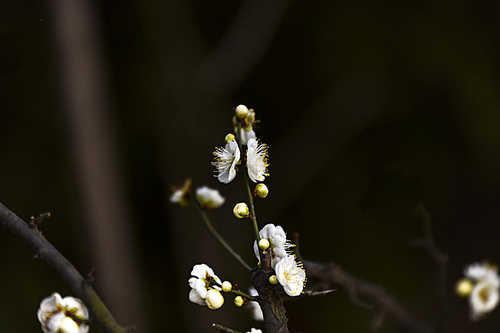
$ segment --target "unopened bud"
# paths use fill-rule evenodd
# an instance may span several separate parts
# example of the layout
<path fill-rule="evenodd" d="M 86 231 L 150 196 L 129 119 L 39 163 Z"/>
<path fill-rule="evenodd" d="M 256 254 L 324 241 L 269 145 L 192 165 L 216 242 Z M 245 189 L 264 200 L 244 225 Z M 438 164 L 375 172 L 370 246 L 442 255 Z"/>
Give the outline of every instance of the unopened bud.
<path fill-rule="evenodd" d="M 241 120 L 247 117 L 247 116 L 249 112 L 248 108 L 244 105 L 238 105 L 236 108 L 235 113 L 236 117 Z"/>
<path fill-rule="evenodd" d="M 235 140 L 235 135 L 231 133 L 230 133 L 228 134 L 227 134 L 225 138 L 225 142 L 228 143 L 231 141 Z"/>
<path fill-rule="evenodd" d="M 242 202 L 237 204 L 236 204 L 234 208 L 233 207 L 233 212 L 236 217 L 241 219 L 242 218 L 249 215 L 249 209 L 246 203 Z"/>
<path fill-rule="evenodd" d="M 268 240 L 264 238 L 263 238 L 259 240 L 258 245 L 260 249 L 265 250 L 268 248 L 269 248 L 270 244 Z"/>
<path fill-rule="evenodd" d="M 278 279 L 276 275 L 273 275 L 269 277 L 269 282 L 273 285 L 279 284 L 278 283 Z"/>
<path fill-rule="evenodd" d="M 235 296 L 234 303 L 237 307 L 241 307 L 244 303 L 244 299 L 240 296 L 237 296 L 236 298 Z"/>
<path fill-rule="evenodd" d="M 222 284 L 222 290 L 225 292 L 230 292 L 232 289 L 232 284 L 228 281 L 224 281 Z"/>
<path fill-rule="evenodd" d="M 264 184 L 262 183 L 260 183 L 256 185 L 254 192 L 258 197 L 263 198 L 267 197 L 269 191 L 268 187 Z"/>
<path fill-rule="evenodd" d="M 459 280 L 456 285 L 455 290 L 458 295 L 462 297 L 467 297 L 471 292 L 473 288 L 473 285 L 471 281 L 467 279 L 464 278 L 464 279 Z"/>
<path fill-rule="evenodd" d="M 209 289 L 206 295 L 205 301 L 208 307 L 209 308 L 213 310 L 218 309 L 222 306 L 224 302 L 224 298 L 220 292 L 219 291 L 214 289 Z"/>

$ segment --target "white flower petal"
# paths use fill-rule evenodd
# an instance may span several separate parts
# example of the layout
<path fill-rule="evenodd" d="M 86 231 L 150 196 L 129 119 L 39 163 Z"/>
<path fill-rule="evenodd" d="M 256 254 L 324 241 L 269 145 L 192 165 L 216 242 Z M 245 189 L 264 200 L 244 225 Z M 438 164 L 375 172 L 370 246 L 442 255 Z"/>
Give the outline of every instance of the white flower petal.
<path fill-rule="evenodd" d="M 226 144 L 225 148 L 217 148 L 213 153 L 216 161 L 211 164 L 216 167 L 216 171 L 218 172 L 218 180 L 223 183 L 229 183 L 235 178 L 236 174 L 236 165 L 240 159 L 240 151 L 237 142 L 233 140 Z"/>
<path fill-rule="evenodd" d="M 65 305 L 65 310 L 73 315 L 77 318 L 83 320 L 88 320 L 89 318 L 89 313 L 87 308 L 82 301 L 76 298 L 70 296 L 63 298 L 63 301 Z"/>
<path fill-rule="evenodd" d="M 290 255 L 285 258 L 279 261 L 276 265 L 275 269 L 277 278 L 279 282 L 283 287 L 286 293 L 290 296 L 297 296 L 301 294 L 303 289 L 305 278 L 305 271 L 297 264 L 293 255 Z"/>
<path fill-rule="evenodd" d="M 189 294 L 189 300 L 194 303 L 204 306 L 206 305 L 205 301 L 205 297 L 201 297 L 197 290 L 193 289 L 192 289 Z"/>
<path fill-rule="evenodd" d="M 276 263 L 282 259 L 287 257 L 290 252 L 290 250 L 293 246 L 286 238 L 286 234 L 281 226 L 276 226 L 273 224 L 266 224 L 259 232 L 260 237 L 269 240 L 270 244 L 271 258 L 271 264 L 272 268 L 275 268 Z M 254 241 L 254 252 L 256 256 L 257 260 L 260 260 L 259 255 L 258 246 L 256 241 Z"/>
<path fill-rule="evenodd" d="M 247 143 L 248 150 L 247 151 L 247 166 L 249 178 L 256 183 L 259 181 L 265 181 L 265 176 L 269 175 L 267 172 L 268 160 L 267 145 L 263 144 L 259 144 L 255 138 L 250 138 Z"/>
<path fill-rule="evenodd" d="M 497 306 L 499 299 L 499 287 L 493 283 L 487 280 L 485 280 L 478 283 L 473 289 L 471 293 L 469 301 L 470 301 L 472 318 L 475 320 L 479 319 L 483 315 L 491 311 Z"/>

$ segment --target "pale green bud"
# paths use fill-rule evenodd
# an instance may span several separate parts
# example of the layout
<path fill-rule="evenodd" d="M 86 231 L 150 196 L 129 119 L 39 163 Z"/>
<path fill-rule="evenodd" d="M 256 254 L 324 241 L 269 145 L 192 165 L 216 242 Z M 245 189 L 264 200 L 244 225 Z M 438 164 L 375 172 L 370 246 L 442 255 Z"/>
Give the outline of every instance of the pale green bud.
<path fill-rule="evenodd" d="M 227 143 L 231 141 L 235 140 L 235 135 L 231 133 L 230 133 L 228 134 L 227 134 L 225 138 L 225 142 Z"/>
<path fill-rule="evenodd" d="M 248 116 L 247 114 L 245 121 L 249 124 L 253 123 L 255 120 L 255 113 L 253 109 L 249 109 L 248 112 Z"/>
<path fill-rule="evenodd" d="M 242 202 L 237 204 L 236 204 L 234 208 L 233 207 L 233 212 L 236 217 L 241 219 L 242 218 L 249 215 L 249 209 L 246 203 Z"/>
<path fill-rule="evenodd" d="M 230 292 L 232 289 L 232 284 L 228 281 L 224 281 L 222 284 L 222 290 L 225 292 Z"/>
<path fill-rule="evenodd" d="M 241 307 L 244 303 L 244 299 L 240 296 L 237 296 L 236 298 L 235 296 L 234 303 L 237 307 Z"/>
<path fill-rule="evenodd" d="M 269 282 L 273 285 L 279 284 L 278 283 L 278 279 L 276 275 L 273 275 L 269 277 Z"/>
<path fill-rule="evenodd" d="M 241 120 L 247 117 L 247 116 L 249 112 L 248 108 L 244 105 L 238 105 L 236 108 L 235 113 L 236 117 Z"/>
<path fill-rule="evenodd" d="M 260 184 L 257 184 L 254 191 L 255 195 L 261 198 L 266 198 L 269 192 L 269 191 L 268 187 L 264 184 L 262 183 L 258 183 Z"/>
<path fill-rule="evenodd" d="M 263 238 L 259 240 L 258 245 L 260 249 L 265 250 L 270 247 L 270 243 L 267 239 Z"/>

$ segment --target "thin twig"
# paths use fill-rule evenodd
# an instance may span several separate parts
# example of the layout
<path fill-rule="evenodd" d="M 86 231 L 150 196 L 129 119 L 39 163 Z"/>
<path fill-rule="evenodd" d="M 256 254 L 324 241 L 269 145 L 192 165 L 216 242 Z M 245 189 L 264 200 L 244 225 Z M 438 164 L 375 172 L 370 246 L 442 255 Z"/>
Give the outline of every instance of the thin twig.
<path fill-rule="evenodd" d="M 219 233 L 213 225 L 210 220 L 206 212 L 199 204 L 197 200 L 193 200 L 195 206 L 198 212 L 202 218 L 209 231 L 220 244 L 236 259 L 243 265 L 243 267 L 249 271 L 252 271 L 252 269 L 242 258 L 225 240 Z"/>
<path fill-rule="evenodd" d="M 71 263 L 51 244 L 35 229 L 31 228 L 29 224 L 24 221 L 2 204 L 0 202 L 0 224 L 7 230 L 19 237 L 29 245 L 35 252 L 37 257 L 46 262 L 65 282 L 82 301 L 89 307 L 91 314 L 99 324 L 104 333 L 124 333 L 128 330 L 120 326 L 116 321 L 90 285 L 86 281 Z"/>
<path fill-rule="evenodd" d="M 212 326 L 212 328 L 219 330 L 220 332 L 229 333 L 241 333 L 241 332 L 228 328 L 218 324 L 213 323 Z"/>
<path fill-rule="evenodd" d="M 248 178 L 248 177 L 245 171 L 244 173 L 245 185 L 246 187 L 250 205 L 251 217 L 253 224 L 256 241 L 259 242 L 260 238 L 259 229 L 255 211 L 254 202 Z M 237 125 L 237 133 L 238 143 L 240 151 L 240 153 L 244 155 L 242 147 L 241 128 L 241 124 L 238 120 Z M 245 162 L 241 164 L 242 169 L 246 170 L 246 166 L 244 166 Z"/>

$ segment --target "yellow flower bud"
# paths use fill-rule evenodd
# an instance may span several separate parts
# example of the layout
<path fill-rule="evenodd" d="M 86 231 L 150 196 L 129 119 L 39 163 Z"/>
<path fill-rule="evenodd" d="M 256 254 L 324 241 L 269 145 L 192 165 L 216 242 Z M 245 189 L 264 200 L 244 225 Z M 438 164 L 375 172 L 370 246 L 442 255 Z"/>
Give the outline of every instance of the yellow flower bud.
<path fill-rule="evenodd" d="M 276 275 L 273 275 L 269 277 L 269 282 L 273 285 L 279 284 L 278 283 L 278 279 Z"/>
<path fill-rule="evenodd" d="M 270 247 L 270 243 L 267 239 L 263 238 L 259 240 L 258 245 L 260 249 L 265 250 Z"/>
<path fill-rule="evenodd" d="M 228 281 L 224 281 L 222 284 L 222 290 L 225 292 L 230 292 L 232 289 L 232 284 Z"/>
<path fill-rule="evenodd" d="M 248 111 L 248 115 L 246 117 L 245 121 L 249 124 L 253 123 L 255 120 L 255 113 L 253 109 L 249 109 Z"/>
<path fill-rule="evenodd" d="M 228 133 L 225 138 L 225 142 L 227 143 L 231 141 L 235 140 L 235 135 L 231 133 Z"/>
<path fill-rule="evenodd" d="M 460 296 L 463 297 L 467 297 L 471 292 L 473 288 L 473 285 L 471 281 L 465 278 L 464 278 L 460 280 L 459 280 L 456 285 L 455 288 L 456 293 Z"/>
<path fill-rule="evenodd" d="M 242 202 L 237 204 L 236 204 L 234 208 L 233 207 L 233 212 L 236 217 L 241 219 L 242 218 L 249 215 L 249 209 L 246 203 Z"/>
<path fill-rule="evenodd" d="M 237 296 L 236 298 L 235 296 L 234 303 L 237 307 L 241 307 L 244 303 L 244 299 L 240 296 Z"/>
<path fill-rule="evenodd" d="M 268 187 L 264 184 L 262 183 L 260 183 L 256 185 L 254 192 L 258 197 L 263 198 L 267 197 L 269 191 Z"/>
<path fill-rule="evenodd" d="M 249 111 L 247 107 L 244 105 L 238 105 L 236 108 L 235 113 L 236 117 L 241 120 L 247 117 Z"/>

